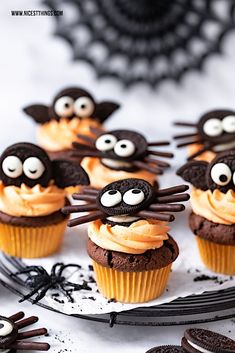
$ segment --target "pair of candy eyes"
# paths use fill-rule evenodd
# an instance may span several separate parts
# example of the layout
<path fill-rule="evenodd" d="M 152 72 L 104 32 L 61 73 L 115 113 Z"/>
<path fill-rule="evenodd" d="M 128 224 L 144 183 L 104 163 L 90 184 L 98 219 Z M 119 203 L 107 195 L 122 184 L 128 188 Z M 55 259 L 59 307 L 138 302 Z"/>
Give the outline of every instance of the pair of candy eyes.
<path fill-rule="evenodd" d="M 220 186 L 224 186 L 227 185 L 233 178 L 233 182 L 235 185 L 235 173 L 232 174 L 232 172 L 228 165 L 227 165 L 224 163 L 217 163 L 211 168 L 211 172 L 210 172 L 212 180 L 218 185 Z"/>
<path fill-rule="evenodd" d="M 30 157 L 25 160 L 23 164 L 21 160 L 16 156 L 12 155 L 8 156 L 3 160 L 2 165 L 2 169 L 5 175 L 11 178 L 17 178 L 23 174 L 24 173 L 28 178 L 33 179 L 37 179 L 41 177 L 45 170 L 45 167 L 39 158 L 35 157 Z"/>
<path fill-rule="evenodd" d="M 127 191 L 122 195 L 120 191 L 116 190 L 110 190 L 105 192 L 101 197 L 100 201 L 103 207 L 113 207 L 119 204 L 123 201 L 126 204 L 130 206 L 135 206 L 143 202 L 145 198 L 144 192 L 139 189 L 135 188 Z"/>
<path fill-rule="evenodd" d="M 223 120 L 215 119 L 217 118 L 210 119 L 204 123 L 203 130 L 205 134 L 209 136 L 214 137 L 221 135 L 223 132 L 224 131 L 227 133 L 235 133 L 235 116 L 231 115 L 228 116 L 226 116 Z"/>
<path fill-rule="evenodd" d="M 13 325 L 9 322 L 5 320 L 0 320 L 0 338 L 3 337 L 5 337 L 9 335 L 13 330 Z"/>
<path fill-rule="evenodd" d="M 119 156 L 120 157 L 128 157 L 132 156 L 135 152 L 136 148 L 134 143 L 131 141 L 127 139 L 118 140 L 114 135 L 110 134 L 106 134 L 101 136 L 96 140 L 96 147 L 99 151 L 106 152 L 112 150 L 114 150 L 115 154 Z"/>
<path fill-rule="evenodd" d="M 95 107 L 93 101 L 88 97 L 81 97 L 75 100 L 71 97 L 67 96 L 64 96 L 60 98 L 55 102 L 54 107 L 56 114 L 61 117 L 68 117 L 74 114 L 74 113 L 78 116 L 82 118 L 85 118 L 91 116 L 91 115 L 94 111 Z"/>

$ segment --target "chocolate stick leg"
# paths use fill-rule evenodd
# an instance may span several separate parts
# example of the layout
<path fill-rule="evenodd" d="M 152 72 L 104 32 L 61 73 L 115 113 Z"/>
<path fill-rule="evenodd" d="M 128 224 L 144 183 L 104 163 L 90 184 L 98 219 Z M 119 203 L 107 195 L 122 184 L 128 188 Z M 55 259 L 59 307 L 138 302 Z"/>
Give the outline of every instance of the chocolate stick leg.
<path fill-rule="evenodd" d="M 24 312 L 19 312 L 9 317 L 9 320 L 13 321 L 14 322 L 15 322 L 22 319 L 25 315 Z"/>
<path fill-rule="evenodd" d="M 23 332 L 18 334 L 17 339 L 18 340 L 40 336 L 47 334 L 47 329 L 43 328 L 38 328 L 40 329 L 37 329 L 29 331 Z"/>
<path fill-rule="evenodd" d="M 16 341 L 16 342 L 10 345 L 9 348 L 19 350 L 31 350 L 47 351 L 50 349 L 50 345 L 47 343 L 36 342 L 32 342 Z"/>
<path fill-rule="evenodd" d="M 16 324 L 18 328 L 19 329 L 20 329 L 35 323 L 38 321 L 38 317 L 34 316 L 30 316 L 32 317 L 29 317 L 18 322 Z"/>

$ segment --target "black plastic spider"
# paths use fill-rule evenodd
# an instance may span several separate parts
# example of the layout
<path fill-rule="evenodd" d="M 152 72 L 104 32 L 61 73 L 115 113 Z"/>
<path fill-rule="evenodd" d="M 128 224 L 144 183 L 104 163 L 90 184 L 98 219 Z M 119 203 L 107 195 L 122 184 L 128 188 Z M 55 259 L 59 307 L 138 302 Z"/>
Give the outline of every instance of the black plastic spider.
<path fill-rule="evenodd" d="M 63 277 L 63 272 L 66 268 L 73 267 L 79 269 L 82 267 L 76 264 L 71 264 L 55 263 L 52 268 L 50 274 L 41 266 L 29 266 L 20 271 L 12 275 L 16 276 L 24 274 L 29 275 L 25 282 L 26 286 L 32 290 L 29 293 L 21 298 L 20 303 L 32 297 L 37 294 L 35 298 L 32 302 L 34 304 L 41 300 L 46 294 L 48 290 L 53 289 L 57 290 L 67 297 L 68 301 L 73 303 L 74 301 L 71 295 L 71 292 L 83 289 L 86 290 L 91 290 L 86 281 L 81 284 L 76 284 L 68 281 L 64 275 Z"/>

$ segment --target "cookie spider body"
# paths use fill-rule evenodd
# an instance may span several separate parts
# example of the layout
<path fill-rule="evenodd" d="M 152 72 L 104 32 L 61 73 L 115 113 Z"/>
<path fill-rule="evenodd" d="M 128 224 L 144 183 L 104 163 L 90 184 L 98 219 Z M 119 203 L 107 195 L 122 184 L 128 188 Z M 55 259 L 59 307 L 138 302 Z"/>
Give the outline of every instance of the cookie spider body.
<path fill-rule="evenodd" d="M 199 156 L 203 153 L 207 151 L 212 151 L 216 153 L 229 150 L 235 148 L 235 111 L 229 110 L 215 110 L 207 113 L 202 116 L 199 120 L 197 124 L 189 123 L 185 122 L 176 122 L 175 125 L 195 128 L 197 130 L 193 133 L 185 134 L 180 134 L 173 137 L 176 139 L 183 139 L 176 147 L 181 147 L 188 146 L 193 144 L 197 144 L 202 145 L 200 149 L 189 157 L 190 160 Z"/>

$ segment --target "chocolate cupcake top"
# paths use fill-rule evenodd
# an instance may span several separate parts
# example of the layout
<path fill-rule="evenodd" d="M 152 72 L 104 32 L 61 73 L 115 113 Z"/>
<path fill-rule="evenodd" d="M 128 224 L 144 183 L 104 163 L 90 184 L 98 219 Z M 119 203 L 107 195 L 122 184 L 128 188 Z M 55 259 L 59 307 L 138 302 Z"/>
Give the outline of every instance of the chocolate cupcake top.
<path fill-rule="evenodd" d="M 74 118 L 84 119 L 89 118 L 95 119 L 102 123 L 116 110 L 120 107 L 118 103 L 107 101 L 97 103 L 89 92 L 79 87 L 68 87 L 68 88 L 61 90 L 54 98 L 52 102 L 49 106 L 41 104 L 35 104 L 28 106 L 24 108 L 25 113 L 31 117 L 39 124 L 44 124 L 49 122 L 52 120 L 56 120 L 58 121 L 63 118 L 70 120 Z"/>
<path fill-rule="evenodd" d="M 197 151 L 190 156 L 189 159 L 192 159 L 202 155 L 205 151 L 212 151 L 216 153 L 219 152 L 229 150 L 235 148 L 235 111 L 229 110 L 215 110 L 207 113 L 202 116 L 197 123 L 179 122 L 175 122 L 175 125 L 185 127 L 194 128 L 195 131 L 192 133 L 185 133 L 174 136 L 175 139 L 183 140 L 177 146 L 178 148 L 197 144 L 200 146 Z"/>
<path fill-rule="evenodd" d="M 76 142 L 73 143 L 74 151 L 71 156 L 78 157 L 85 157 L 98 158 L 105 167 L 115 170 L 123 170 L 129 172 L 133 172 L 137 170 L 145 170 L 154 174 L 162 174 L 164 168 L 168 167 L 170 165 L 164 161 L 157 159 L 156 156 L 168 158 L 172 158 L 173 154 L 168 152 L 158 151 L 151 148 L 162 146 L 169 145 L 169 141 L 148 142 L 142 134 L 132 130 L 116 130 L 100 133 L 100 131 L 96 129 L 92 129 L 92 131 L 97 133 L 97 138 L 89 138 L 89 145 L 87 145 L 88 140 L 86 136 L 79 135 L 79 139 L 84 139 L 84 144 Z"/>
<path fill-rule="evenodd" d="M 47 330 L 44 328 L 34 329 L 36 330 L 24 331 L 23 333 L 19 332 L 21 329 L 31 325 L 38 321 L 38 317 L 32 316 L 24 319 L 25 314 L 22 312 L 18 312 L 8 318 L 0 315 L 0 350 L 3 350 L 3 352 L 9 352 L 15 350 L 45 351 L 48 351 L 50 347 L 48 343 L 36 342 L 29 341 L 26 339 L 30 338 L 45 335 L 47 334 Z"/>
<path fill-rule="evenodd" d="M 57 160 L 51 161 L 45 151 L 36 145 L 29 143 L 17 143 L 7 148 L 2 154 L 0 158 L 0 211 L 4 214 L 16 217 L 39 217 L 53 214 L 61 209 L 65 205 L 66 197 L 66 192 L 65 188 L 72 186 L 85 185 L 89 185 L 89 177 L 79 164 L 71 161 L 61 160 Z"/>
<path fill-rule="evenodd" d="M 222 335 L 218 333 L 203 329 L 193 328 L 194 329 L 189 329 L 185 331 L 184 337 L 182 340 L 182 347 L 187 351 L 185 352 L 194 353 L 200 352 L 203 353 L 207 352 L 216 353 L 235 353 L 235 341 L 232 339 Z"/>
<path fill-rule="evenodd" d="M 61 210 L 67 214 L 86 211 L 91 212 L 85 216 L 80 216 L 68 222 L 69 227 L 92 221 L 88 229 L 88 236 L 96 245 L 104 249 L 131 254 L 141 254 L 150 249 L 160 248 L 168 237 L 167 233 L 169 229 L 166 222 L 170 222 L 174 220 L 173 212 L 179 212 L 184 210 L 184 205 L 176 203 L 188 200 L 189 195 L 182 192 L 186 191 L 188 186 L 182 185 L 167 189 L 159 190 L 154 189 L 148 182 L 140 179 L 127 179 L 114 182 L 99 190 L 85 188 L 82 194 L 74 194 L 72 198 L 86 201 L 87 205 L 71 206 L 67 206 Z"/>

